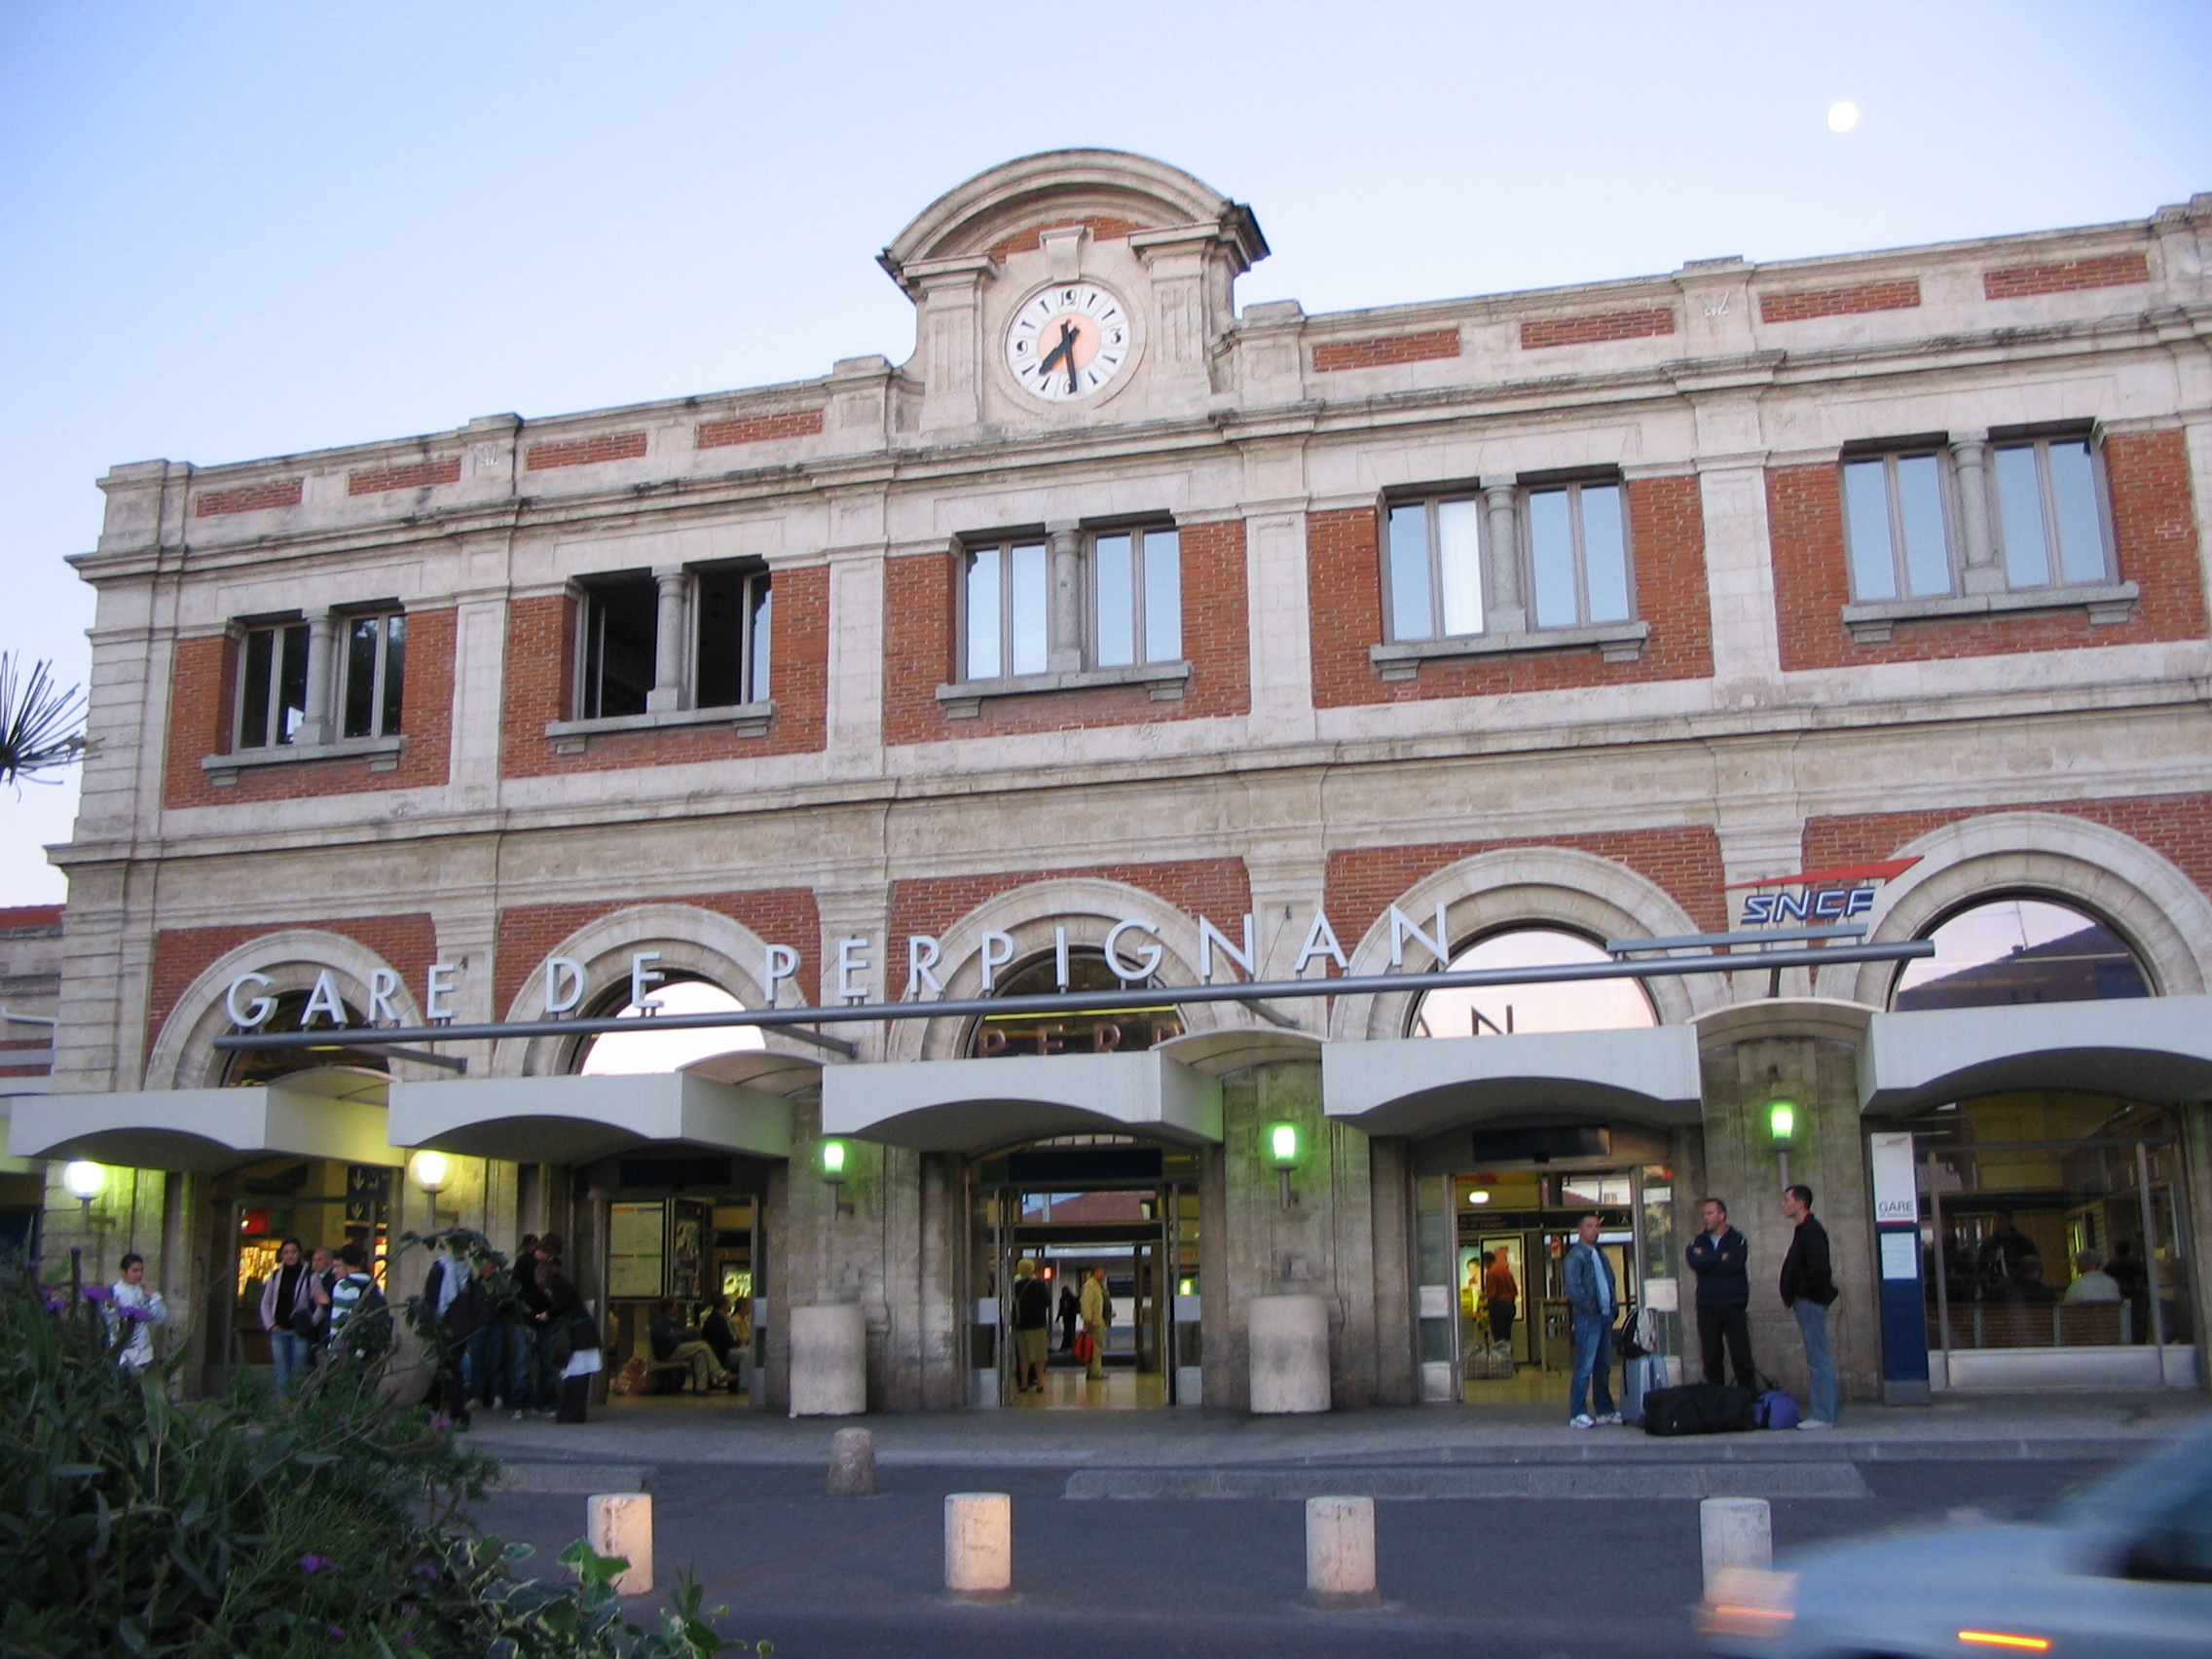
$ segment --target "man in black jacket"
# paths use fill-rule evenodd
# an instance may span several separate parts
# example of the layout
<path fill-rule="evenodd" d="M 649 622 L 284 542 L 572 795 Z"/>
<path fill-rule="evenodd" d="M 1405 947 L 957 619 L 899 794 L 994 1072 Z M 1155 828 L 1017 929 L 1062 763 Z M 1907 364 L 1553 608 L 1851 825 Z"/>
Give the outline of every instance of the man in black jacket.
<path fill-rule="evenodd" d="M 1802 1430 L 1832 1427 L 1838 1412 L 1837 1382 L 1827 1328 L 1827 1309 L 1839 1294 L 1833 1281 L 1829 1244 L 1824 1226 L 1811 1212 L 1815 1195 L 1807 1185 L 1793 1184 L 1784 1192 L 1780 1207 L 1796 1228 L 1780 1275 L 1780 1293 L 1785 1307 L 1793 1310 L 1805 1347 L 1810 1378 L 1810 1414 L 1797 1424 Z"/>
<path fill-rule="evenodd" d="M 1708 1198 L 1703 1205 L 1704 1230 L 1685 1251 L 1687 1263 L 1698 1277 L 1696 1307 L 1705 1381 L 1715 1383 L 1723 1381 L 1723 1342 L 1739 1387 L 1756 1388 L 1748 1322 L 1749 1286 L 1747 1239 L 1729 1224 L 1727 1205 L 1719 1198 Z"/>

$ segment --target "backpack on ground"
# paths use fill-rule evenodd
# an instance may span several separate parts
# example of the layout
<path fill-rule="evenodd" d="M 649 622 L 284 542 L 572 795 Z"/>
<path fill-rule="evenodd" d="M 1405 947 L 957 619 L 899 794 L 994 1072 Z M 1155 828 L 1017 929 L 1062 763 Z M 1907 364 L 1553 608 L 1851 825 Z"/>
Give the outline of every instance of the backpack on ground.
<path fill-rule="evenodd" d="M 1783 1390 L 1769 1379 L 1762 1376 L 1758 1379 L 1763 1386 L 1755 1398 L 1752 1410 L 1754 1424 L 1760 1429 L 1795 1429 L 1801 1419 L 1800 1410 L 1792 1396 Z"/>
<path fill-rule="evenodd" d="M 1648 1435 L 1677 1436 L 1748 1431 L 1753 1428 L 1752 1412 L 1756 1397 L 1751 1390 L 1721 1384 L 1700 1382 L 1648 1391 L 1643 1398 L 1643 1429 Z"/>

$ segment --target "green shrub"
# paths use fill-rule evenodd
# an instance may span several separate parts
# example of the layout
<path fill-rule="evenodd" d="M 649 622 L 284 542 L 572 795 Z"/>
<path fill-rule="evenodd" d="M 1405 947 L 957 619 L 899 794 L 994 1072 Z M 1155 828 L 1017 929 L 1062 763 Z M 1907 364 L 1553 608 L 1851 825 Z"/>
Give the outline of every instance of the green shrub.
<path fill-rule="evenodd" d="M 425 1410 L 400 1408 L 379 1391 L 381 1361 L 346 1357 L 315 1367 L 290 1396 L 273 1396 L 241 1379 L 223 1399 L 185 1404 L 171 1398 L 177 1354 L 140 1374 L 117 1361 L 123 1333 L 77 1287 L 45 1287 L 34 1271 L 0 1267 L 0 1653 L 12 1659 L 701 1659 L 732 1647 L 701 1616 L 696 1583 L 680 1583 L 676 1610 L 653 1632 L 627 1624 L 608 1581 L 625 1564 L 596 1556 L 580 1541 L 562 1556 L 578 1580 L 551 1585 L 514 1576 L 529 1548 L 469 1533 L 464 1514 L 498 1474 L 492 1457 L 460 1448 L 448 1426 Z"/>

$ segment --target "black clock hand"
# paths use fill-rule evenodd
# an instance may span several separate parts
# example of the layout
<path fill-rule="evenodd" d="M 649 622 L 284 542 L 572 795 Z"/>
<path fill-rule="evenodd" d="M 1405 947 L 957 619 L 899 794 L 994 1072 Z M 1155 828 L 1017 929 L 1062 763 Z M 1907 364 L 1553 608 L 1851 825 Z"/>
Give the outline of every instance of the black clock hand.
<path fill-rule="evenodd" d="M 1047 355 L 1040 364 L 1040 377 L 1049 376 L 1056 364 L 1065 359 L 1070 377 L 1070 391 L 1075 389 L 1074 382 L 1075 366 L 1073 360 L 1073 349 L 1078 335 L 1072 322 L 1062 321 L 1060 341 Z"/>

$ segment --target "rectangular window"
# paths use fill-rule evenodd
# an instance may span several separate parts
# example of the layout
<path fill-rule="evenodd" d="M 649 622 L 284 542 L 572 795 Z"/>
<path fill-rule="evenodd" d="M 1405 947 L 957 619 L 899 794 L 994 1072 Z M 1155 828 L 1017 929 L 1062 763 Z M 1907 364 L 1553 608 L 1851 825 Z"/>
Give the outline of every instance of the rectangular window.
<path fill-rule="evenodd" d="M 1091 545 L 1093 611 L 1091 666 L 1105 668 L 1176 661 L 1182 657 L 1179 533 L 1170 527 L 1108 533 L 1097 535 Z"/>
<path fill-rule="evenodd" d="M 1627 538 L 1620 484 L 1591 483 L 1529 490 L 1525 498 L 1533 625 L 1537 628 L 1563 628 L 1629 621 L 1632 615 Z"/>
<path fill-rule="evenodd" d="M 1048 665 L 1049 561 L 1045 543 L 1028 541 L 971 547 L 966 552 L 966 679 L 982 680 L 1045 673 Z"/>
<path fill-rule="evenodd" d="M 2111 568 L 2094 459 L 2086 439 L 2057 438 L 1996 446 L 1993 454 L 1998 529 L 2009 585 L 2013 588 L 2096 584 L 2111 580 Z"/>
<path fill-rule="evenodd" d="M 343 631 L 340 700 L 343 738 L 392 736 L 401 730 L 406 622 L 403 612 L 345 615 L 339 620 Z"/>
<path fill-rule="evenodd" d="M 596 579 L 583 589 L 577 718 L 590 720 L 645 714 L 648 695 L 655 683 L 658 586 L 648 573 Z"/>
<path fill-rule="evenodd" d="M 1386 570 L 1391 641 L 1402 642 L 1481 634 L 1484 626 L 1480 501 L 1472 498 L 1396 502 L 1388 510 Z"/>
<path fill-rule="evenodd" d="M 695 607 L 693 663 L 694 705 L 701 709 L 768 701 L 772 603 L 769 572 L 756 568 L 718 567 L 697 571 L 694 580 Z"/>
<path fill-rule="evenodd" d="M 1944 463 L 1939 452 L 1872 455 L 1844 462 L 1844 506 L 1854 598 L 1862 602 L 1948 595 L 1956 590 Z"/>
<path fill-rule="evenodd" d="M 235 749 L 252 749 L 293 744 L 306 711 L 310 629 L 304 621 L 249 628 L 240 642 Z"/>

